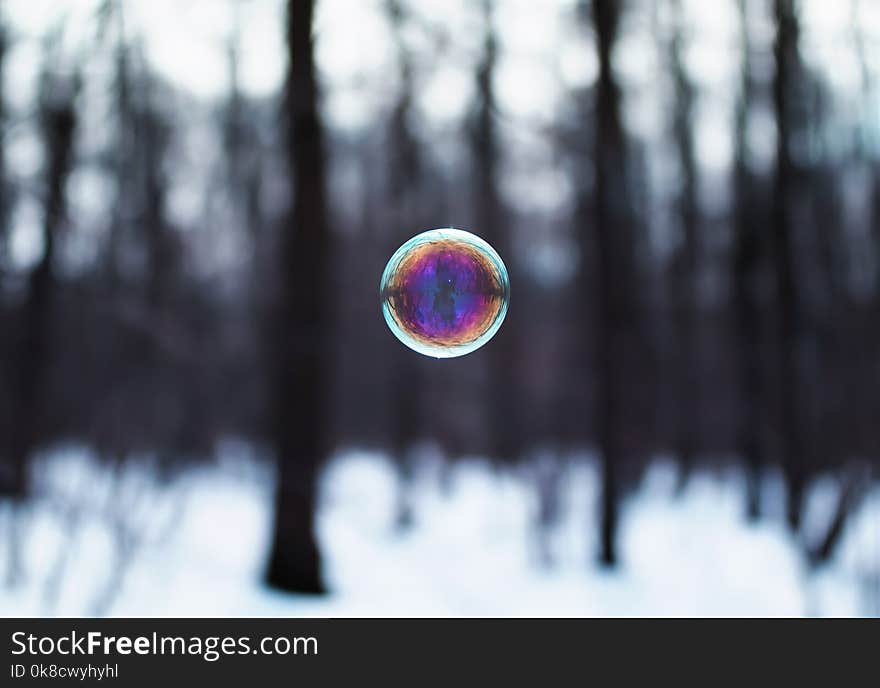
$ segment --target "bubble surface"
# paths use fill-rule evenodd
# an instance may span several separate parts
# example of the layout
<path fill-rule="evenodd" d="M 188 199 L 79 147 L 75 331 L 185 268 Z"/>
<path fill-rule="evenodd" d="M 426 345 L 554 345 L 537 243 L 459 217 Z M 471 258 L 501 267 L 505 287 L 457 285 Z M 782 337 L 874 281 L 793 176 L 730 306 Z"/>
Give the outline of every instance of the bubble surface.
<path fill-rule="evenodd" d="M 509 301 L 509 280 L 506 267 L 497 252 L 484 240 L 466 231 L 451 228 L 430 230 L 417 235 L 402 245 L 390 258 L 383 273 L 380 286 L 383 314 L 390 329 L 401 342 L 419 353 L 439 358 L 457 357 L 472 352 L 491 339 L 504 321 Z"/>

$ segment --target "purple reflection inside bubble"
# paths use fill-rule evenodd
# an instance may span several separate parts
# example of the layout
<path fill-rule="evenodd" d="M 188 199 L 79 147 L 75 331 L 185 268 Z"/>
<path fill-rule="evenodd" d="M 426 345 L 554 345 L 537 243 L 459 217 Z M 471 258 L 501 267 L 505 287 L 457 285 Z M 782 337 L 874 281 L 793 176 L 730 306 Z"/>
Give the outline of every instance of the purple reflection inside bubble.
<path fill-rule="evenodd" d="M 440 241 L 417 247 L 402 261 L 388 290 L 389 299 L 395 318 L 403 329 L 417 339 L 444 346 L 469 342 L 483 334 L 498 314 L 503 294 L 497 271 L 488 260 L 472 247 L 458 242 Z"/>

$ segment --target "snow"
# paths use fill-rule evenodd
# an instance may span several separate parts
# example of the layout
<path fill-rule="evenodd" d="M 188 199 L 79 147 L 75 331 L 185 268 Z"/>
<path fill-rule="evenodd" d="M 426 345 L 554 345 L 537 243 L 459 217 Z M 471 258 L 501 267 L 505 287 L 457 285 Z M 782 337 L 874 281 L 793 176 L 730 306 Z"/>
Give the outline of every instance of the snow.
<path fill-rule="evenodd" d="M 6 615 L 229 616 L 744 616 L 857 615 L 876 612 L 880 570 L 880 494 L 876 489 L 850 522 L 835 561 L 817 573 L 809 571 L 800 548 L 775 516 L 753 526 L 743 520 L 743 476 L 734 470 L 695 474 L 681 493 L 674 465 L 658 461 L 623 505 L 620 538 L 623 567 L 611 573 L 595 566 L 597 471 L 588 456 L 572 459 L 563 466 L 560 520 L 547 533 L 548 565 L 538 540 L 533 469 L 497 469 L 478 459 L 462 460 L 446 468 L 437 460 L 423 462 L 412 485 L 415 523 L 406 533 L 393 528 L 398 483 L 391 463 L 380 454 L 347 450 L 334 458 L 323 473 L 317 530 L 331 594 L 318 598 L 273 592 L 261 584 L 271 525 L 272 472 L 253 458 L 245 445 L 230 445 L 215 464 L 193 468 L 174 480 L 164 482 L 148 460 L 129 462 L 116 471 L 99 464 L 86 450 L 67 448 L 41 458 L 34 469 L 38 495 L 25 514 L 13 518 L 9 505 L 0 502 L 0 565 L 7 566 L 10 524 L 18 524 L 24 545 L 24 576 L 14 587 L 0 587 L 0 613 Z M 830 511 L 836 487 L 829 479 L 818 481 L 808 497 L 806 533 Z M 771 474 L 765 484 L 765 503 L 778 503 L 781 481 Z"/>

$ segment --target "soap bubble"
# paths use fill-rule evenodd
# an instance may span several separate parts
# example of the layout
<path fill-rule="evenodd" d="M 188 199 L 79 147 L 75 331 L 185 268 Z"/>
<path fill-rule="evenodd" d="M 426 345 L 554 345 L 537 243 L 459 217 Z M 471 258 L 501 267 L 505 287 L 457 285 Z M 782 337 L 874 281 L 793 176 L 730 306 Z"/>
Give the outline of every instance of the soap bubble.
<path fill-rule="evenodd" d="M 439 358 L 462 356 L 475 350 L 491 339 L 500 327 L 507 312 L 509 299 L 509 280 L 506 267 L 497 252 L 485 241 L 469 232 L 450 228 L 426 231 L 405 242 L 392 256 L 385 267 L 380 286 L 383 314 L 390 329 L 401 342 L 419 353 Z"/>

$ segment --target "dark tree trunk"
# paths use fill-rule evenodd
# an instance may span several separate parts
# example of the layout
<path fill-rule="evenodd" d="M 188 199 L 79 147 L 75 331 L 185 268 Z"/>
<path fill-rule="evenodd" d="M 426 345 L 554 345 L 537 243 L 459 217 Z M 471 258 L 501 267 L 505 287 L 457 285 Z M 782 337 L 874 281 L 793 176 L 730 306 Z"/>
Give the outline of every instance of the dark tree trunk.
<path fill-rule="evenodd" d="M 493 21 L 494 1 L 484 0 L 482 4 L 484 16 L 483 54 L 477 68 L 476 81 L 477 102 L 470 129 L 474 199 L 475 231 L 482 236 L 498 251 L 510 271 L 513 263 L 509 229 L 498 184 L 501 153 L 496 122 L 497 106 L 493 83 L 497 60 L 498 46 Z M 490 441 L 490 451 L 494 459 L 508 461 L 517 459 L 521 451 L 521 438 L 522 420 L 517 412 L 521 404 L 514 377 L 517 370 L 517 317 L 515 312 L 508 314 L 504 328 L 497 333 L 488 351 L 489 375 L 489 392 L 488 405 Z"/>
<path fill-rule="evenodd" d="M 9 222 L 11 215 L 11 196 L 6 167 L 6 157 L 5 136 L 0 135 L 0 287 L 3 286 L 3 270 L 5 269 L 9 228 Z M 6 57 L 8 46 L 8 35 L 2 14 L 2 8 L 0 8 L 0 130 L 6 131 L 5 73 Z"/>
<path fill-rule="evenodd" d="M 880 154 L 869 146 L 869 124 L 864 122 L 864 130 L 861 134 L 858 154 L 863 163 L 867 165 L 870 176 L 870 183 L 868 191 L 868 218 L 873 246 L 874 269 L 873 302 L 876 313 L 880 307 Z M 855 49 L 860 66 L 863 107 L 869 108 L 873 97 L 876 97 L 877 71 L 871 68 L 866 42 L 866 30 L 860 22 L 861 9 L 864 5 L 863 1 L 855 0 L 852 10 L 852 29 L 855 40 Z M 866 371 L 871 367 L 871 359 L 880 349 L 880 328 L 876 322 L 870 330 L 867 346 L 862 348 Z M 867 427 L 864 434 L 870 434 L 872 428 L 876 427 L 875 419 L 880 416 L 880 399 L 877 394 L 871 394 L 864 417 Z M 869 386 L 876 389 L 880 380 L 880 366 L 874 365 L 874 372 L 865 377 Z"/>
<path fill-rule="evenodd" d="M 228 59 L 230 90 L 223 114 L 222 127 L 222 136 L 225 159 L 227 184 L 237 212 L 237 220 L 243 225 L 243 229 L 259 251 L 264 221 L 261 194 L 263 184 L 262 175 L 262 162 L 264 155 L 257 125 L 252 116 L 252 104 L 241 90 L 240 77 L 240 35 L 236 28 L 228 46 Z M 236 10 L 240 9 L 240 5 L 236 4 Z"/>
<path fill-rule="evenodd" d="M 0 14 L 0 305 L 2 305 L 3 290 L 6 285 L 7 252 L 12 205 L 11 191 L 7 174 L 5 138 L 3 132 L 7 130 L 5 92 L 5 69 L 8 44 L 8 35 L 4 17 Z M 0 422 L 0 495 L 15 493 L 17 480 L 12 455 L 12 448 L 6 424 Z M 9 396 L 9 390 L 0 392 L 0 407 L 14 409 L 15 400 Z M 8 359 L 0 362 L 0 375 L 6 380 L 9 371 Z M 0 309 L 0 316 L 5 315 Z"/>
<path fill-rule="evenodd" d="M 143 338 L 143 353 L 136 353 L 140 368 L 148 380 L 142 401 L 154 433 L 161 438 L 155 447 L 161 463 L 169 462 L 190 437 L 189 433 L 198 433 L 200 405 L 190 402 L 191 388 L 175 389 L 175 370 L 180 364 L 180 352 L 163 345 L 166 332 L 179 332 L 174 321 L 174 292 L 177 257 L 175 236 L 167 214 L 168 179 L 165 168 L 166 156 L 171 144 L 172 128 L 160 108 L 160 101 L 155 91 L 157 84 L 150 73 L 143 73 L 138 80 L 142 100 L 137 112 L 138 140 L 137 162 L 141 209 L 137 226 L 138 236 L 144 243 L 148 269 L 141 289 L 146 320 L 150 327 L 150 336 Z"/>
<path fill-rule="evenodd" d="M 764 403 L 764 389 L 760 355 L 761 350 L 758 299 L 756 292 L 756 281 L 761 252 L 761 241 L 757 231 L 760 224 L 755 208 L 757 201 L 755 191 L 756 183 L 748 161 L 747 126 L 754 93 L 747 17 L 747 0 L 740 0 L 741 42 L 743 57 L 741 69 L 741 85 L 736 107 L 735 128 L 734 192 L 735 196 L 733 266 L 733 307 L 736 326 L 741 415 L 737 426 L 736 447 L 747 468 L 746 517 L 753 522 L 761 516 L 760 490 L 762 470 L 765 462 L 761 432 Z"/>
<path fill-rule="evenodd" d="M 28 494 L 27 471 L 29 460 L 39 441 L 45 415 L 47 372 L 51 351 L 51 321 L 54 284 L 53 267 L 57 234 L 66 212 L 66 187 L 73 161 L 74 136 L 76 125 L 75 96 L 76 82 L 56 81 L 48 74 L 42 86 L 40 110 L 42 134 L 46 153 L 44 219 L 42 231 L 44 248 L 42 257 L 29 276 L 27 296 L 22 305 L 16 365 L 13 372 L 12 393 L 14 416 L 10 424 L 10 478 L 8 491 L 15 501 L 22 501 Z M 8 579 L 13 583 L 18 576 L 20 538 L 14 525 Z"/>
<path fill-rule="evenodd" d="M 779 432 L 781 459 L 788 487 L 786 516 L 789 527 L 796 531 L 800 527 L 802 501 L 805 483 L 803 448 L 800 438 L 799 407 L 799 381 L 797 355 L 799 328 L 798 304 L 794 268 L 794 249 L 792 203 L 795 187 L 795 170 L 790 148 L 794 124 L 793 110 L 794 106 L 793 87 L 799 77 L 798 39 L 799 29 L 793 0 L 774 0 L 776 34 L 774 46 L 776 73 L 773 84 L 773 97 L 777 131 L 776 167 L 773 186 L 772 226 L 777 295 L 777 356 L 779 407 Z"/>
<path fill-rule="evenodd" d="M 402 39 L 406 15 L 401 3 L 396 0 L 389 0 L 388 11 L 397 48 L 401 84 L 398 98 L 390 119 L 388 135 L 389 160 L 388 175 L 388 206 L 393 212 L 392 251 L 396 249 L 401 239 L 428 228 L 425 224 L 424 213 L 420 208 L 424 167 L 418 137 L 413 126 L 414 80 L 412 55 Z M 414 477 L 413 450 L 420 429 L 422 372 L 418 355 L 404 347 L 394 347 L 391 351 L 391 359 L 393 383 L 391 449 L 398 464 L 399 476 L 394 520 L 397 529 L 406 530 L 414 524 L 415 517 L 411 491 Z"/>
<path fill-rule="evenodd" d="M 871 192 L 872 196 L 871 201 L 871 223 L 873 227 L 873 237 L 875 256 L 875 298 L 880 306 L 880 160 L 872 160 L 872 188 Z"/>
<path fill-rule="evenodd" d="M 627 189 L 625 138 L 621 115 L 621 93 L 612 66 L 612 57 L 621 15 L 621 4 L 615 0 L 594 0 L 591 5 L 599 62 L 599 70 L 595 98 L 596 121 L 593 142 L 595 181 L 593 200 L 593 223 L 585 225 L 584 231 L 594 230 L 596 251 L 595 280 L 598 320 L 595 330 L 595 361 L 594 370 L 596 431 L 602 466 L 602 483 L 599 561 L 606 566 L 613 566 L 618 562 L 617 543 L 619 500 L 619 464 L 623 457 L 623 378 L 626 364 L 625 353 L 629 346 L 634 305 L 631 296 L 633 274 L 631 262 L 632 220 Z"/>
<path fill-rule="evenodd" d="M 15 494 L 24 495 L 26 462 L 37 442 L 42 413 L 45 379 L 51 337 L 49 332 L 54 279 L 53 266 L 57 233 L 64 218 L 66 200 L 65 189 L 71 168 L 76 117 L 72 84 L 45 84 L 44 101 L 41 105 L 42 130 L 47 157 L 45 176 L 46 195 L 44 208 L 43 237 L 44 252 L 40 260 L 29 276 L 27 297 L 22 306 L 22 317 L 20 346 L 14 378 L 14 397 L 17 419 L 11 425 L 12 456 L 15 473 Z"/>
<path fill-rule="evenodd" d="M 681 178 L 681 190 L 678 200 L 678 223 L 681 231 L 680 242 L 673 259 L 672 272 L 672 293 L 676 332 L 676 446 L 684 480 L 692 469 L 699 427 L 699 380 L 697 329 L 698 315 L 697 274 L 699 210 L 698 206 L 697 173 L 693 137 L 693 117 L 694 87 L 686 71 L 682 56 L 683 14 L 679 1 L 673 0 L 675 25 L 670 46 L 670 64 L 675 86 L 675 99 L 673 129 Z"/>
<path fill-rule="evenodd" d="M 157 108 L 151 90 L 153 86 L 149 75 L 144 75 L 142 84 L 145 100 L 140 129 L 143 149 L 142 158 L 144 186 L 144 235 L 150 269 L 146 285 L 146 303 L 154 317 L 161 318 L 163 309 L 168 305 L 171 276 L 174 272 L 174 244 L 166 218 L 167 181 L 163 165 L 165 153 L 169 143 L 170 130 Z"/>
<path fill-rule="evenodd" d="M 115 26 L 116 42 L 114 48 L 114 77 L 113 90 L 115 110 L 115 148 L 112 154 L 113 174 L 116 193 L 107 248 L 107 269 L 110 294 L 116 296 L 125 279 L 124 270 L 121 264 L 124 244 L 131 225 L 131 209 L 136 204 L 134 189 L 136 177 L 136 164 L 138 134 L 133 93 L 131 63 L 125 28 L 125 7 L 121 1 L 107 6 L 112 8 L 112 16 Z"/>
<path fill-rule="evenodd" d="M 855 512 L 870 486 L 869 474 L 865 471 L 851 469 L 841 477 L 839 491 L 833 513 L 823 535 L 813 548 L 808 553 L 808 562 L 815 567 L 828 563 L 834 554 L 843 537 L 849 516 Z"/>
<path fill-rule="evenodd" d="M 281 281 L 277 314 L 278 340 L 275 410 L 276 414 L 275 439 L 278 469 L 273 540 L 267 576 L 269 586 L 302 593 L 323 593 L 325 589 L 321 575 L 320 556 L 315 538 L 316 480 L 324 453 L 327 380 L 328 317 L 326 312 L 330 242 L 325 193 L 324 135 L 318 112 L 318 93 L 312 31 L 314 0 L 289 0 L 287 8 L 287 45 L 289 58 L 284 116 L 288 125 L 286 143 L 293 198 L 292 214 L 281 240 Z"/>

